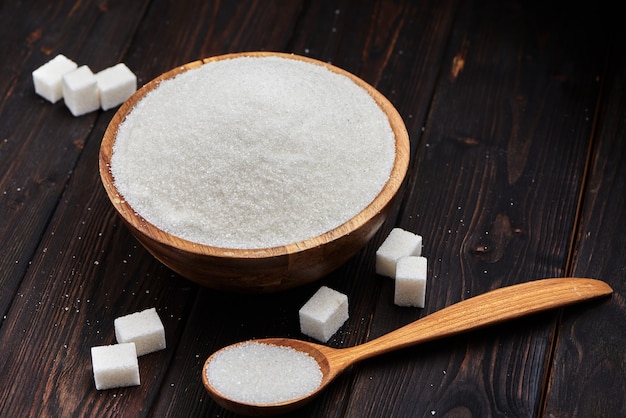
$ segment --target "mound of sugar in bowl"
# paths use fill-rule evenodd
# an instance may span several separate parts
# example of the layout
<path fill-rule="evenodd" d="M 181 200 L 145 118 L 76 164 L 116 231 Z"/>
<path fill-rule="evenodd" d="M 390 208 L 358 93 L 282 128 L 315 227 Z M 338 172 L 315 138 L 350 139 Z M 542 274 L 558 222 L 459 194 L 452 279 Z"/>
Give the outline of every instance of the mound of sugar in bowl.
<path fill-rule="evenodd" d="M 117 189 L 133 210 L 158 228 L 189 241 L 218 247 L 251 249 L 281 246 L 316 237 L 343 224 L 367 207 L 382 190 L 390 175 L 395 157 L 395 139 L 388 118 L 368 92 L 349 77 L 312 62 L 276 56 L 244 56 L 211 61 L 162 81 L 133 107 L 119 127 L 113 149 L 110 168 Z"/>

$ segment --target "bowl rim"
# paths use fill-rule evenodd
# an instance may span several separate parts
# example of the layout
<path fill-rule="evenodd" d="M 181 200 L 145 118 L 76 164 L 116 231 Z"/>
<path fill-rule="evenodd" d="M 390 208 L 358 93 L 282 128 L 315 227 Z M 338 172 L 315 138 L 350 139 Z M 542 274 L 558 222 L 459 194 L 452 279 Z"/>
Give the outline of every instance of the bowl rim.
<path fill-rule="evenodd" d="M 101 181 L 110 200 L 117 212 L 131 228 L 162 245 L 201 256 L 254 259 L 260 259 L 294 254 L 329 243 L 356 231 L 383 210 L 388 203 L 392 201 L 402 184 L 408 170 L 410 155 L 410 145 L 408 133 L 402 117 L 390 101 L 371 85 L 355 75 L 337 66 L 309 57 L 283 52 L 253 51 L 222 54 L 190 62 L 172 69 L 146 83 L 121 105 L 112 118 L 103 136 L 99 153 L 99 170 Z M 188 240 L 164 231 L 148 221 L 135 211 L 117 190 L 110 166 L 113 150 L 119 127 L 140 100 L 163 81 L 174 77 L 181 73 L 215 61 L 245 57 L 267 57 L 269 56 L 298 60 L 325 67 L 331 71 L 349 78 L 359 86 L 366 90 L 386 115 L 394 135 L 395 149 L 395 158 L 389 177 L 381 190 L 371 202 L 357 214 L 337 227 L 316 236 L 297 242 L 267 248 L 231 248 L 208 245 Z"/>

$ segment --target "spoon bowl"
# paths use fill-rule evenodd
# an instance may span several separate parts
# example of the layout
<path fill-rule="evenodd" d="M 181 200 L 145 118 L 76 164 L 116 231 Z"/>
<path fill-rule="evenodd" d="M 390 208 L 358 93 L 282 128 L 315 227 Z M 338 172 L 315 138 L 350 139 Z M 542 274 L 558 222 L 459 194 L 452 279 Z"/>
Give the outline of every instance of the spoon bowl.
<path fill-rule="evenodd" d="M 309 402 L 327 386 L 331 383 L 344 367 L 338 362 L 342 361 L 341 349 L 333 348 L 319 344 L 300 340 L 285 338 L 266 338 L 257 340 L 254 342 L 276 346 L 288 347 L 309 355 L 318 363 L 322 374 L 322 379 L 319 386 L 312 392 L 302 397 L 283 402 L 268 404 L 248 404 L 223 396 L 211 383 L 207 376 L 207 367 L 209 363 L 220 350 L 215 353 L 207 359 L 203 368 L 202 380 L 205 387 L 213 399 L 221 406 L 238 414 L 250 416 L 270 416 L 283 414 L 297 409 Z M 234 344 L 223 349 L 231 348 L 238 344 Z"/>
<path fill-rule="evenodd" d="M 285 413 L 299 408 L 315 397 L 339 374 L 352 365 L 362 360 L 410 346 L 450 336 L 532 314 L 610 295 L 613 289 L 604 282 L 595 279 L 581 278 L 555 278 L 538 280 L 497 289 L 465 300 L 449 306 L 382 336 L 359 345 L 347 348 L 333 348 L 318 344 L 299 340 L 283 338 L 271 338 L 254 340 L 258 343 L 291 348 L 311 356 L 319 365 L 322 375 L 321 383 L 314 391 L 302 397 L 278 403 L 264 404 L 245 403 L 230 399 L 219 392 L 208 378 L 206 370 L 209 364 L 221 350 L 210 356 L 204 364 L 202 376 L 203 383 L 210 396 L 221 406 L 236 413 L 251 416 L 269 416 Z"/>

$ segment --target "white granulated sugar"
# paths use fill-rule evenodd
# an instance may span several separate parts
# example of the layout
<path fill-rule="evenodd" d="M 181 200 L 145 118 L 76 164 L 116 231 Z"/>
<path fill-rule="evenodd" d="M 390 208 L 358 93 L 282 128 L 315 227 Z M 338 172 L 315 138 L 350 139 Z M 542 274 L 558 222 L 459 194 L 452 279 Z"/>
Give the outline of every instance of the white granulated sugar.
<path fill-rule="evenodd" d="M 387 117 L 367 92 L 347 77 L 333 72 L 320 65 L 279 57 L 242 57 L 211 62 L 162 82 L 139 102 L 119 127 L 111 162 L 111 169 L 118 191 L 142 217 L 163 230 L 190 241 L 226 248 L 262 248 L 288 244 L 311 238 L 341 225 L 366 207 L 380 192 L 390 175 L 395 156 L 394 136 Z"/>
<path fill-rule="evenodd" d="M 217 353 L 207 365 L 205 371 L 208 381 L 220 394 L 229 399 L 243 403 L 265 405 L 297 399 L 315 391 L 321 383 L 322 374 L 318 364 L 315 359 L 306 353 L 298 351 L 292 348 L 250 341 L 229 347 Z"/>

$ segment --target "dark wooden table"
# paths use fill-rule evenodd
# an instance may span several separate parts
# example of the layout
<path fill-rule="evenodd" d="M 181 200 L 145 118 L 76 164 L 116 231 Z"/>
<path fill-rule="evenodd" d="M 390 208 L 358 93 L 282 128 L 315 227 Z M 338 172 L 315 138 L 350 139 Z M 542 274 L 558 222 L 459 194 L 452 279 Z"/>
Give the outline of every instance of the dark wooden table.
<path fill-rule="evenodd" d="M 328 344 L 339 348 L 364 342 L 458 301 L 498 287 L 546 277 L 581 276 L 599 278 L 615 288 L 612 297 L 538 315 L 365 361 L 347 371 L 320 397 L 293 416 L 393 417 L 626 417 L 626 33 L 620 14 L 599 2 L 588 3 L 496 0 L 472 1 L 267 0 L 261 1 L 0 1 L 0 417 L 140 416 L 229 417 L 204 393 L 200 369 L 207 356 L 224 345 L 246 339 L 274 336 L 299 337 L 297 310 L 322 283 L 349 295 L 350 319 Z M 147 253 L 121 224 L 105 194 L 97 171 L 100 140 L 115 110 L 74 118 L 61 102 L 52 105 L 35 94 L 30 72 L 60 53 L 97 71 L 122 61 L 137 74 L 140 85 L 178 65 L 224 52 L 271 50 L 297 53 L 336 64 L 374 85 L 393 102 L 406 122 L 412 145 L 410 171 L 392 216 L 371 242 L 348 263 L 318 283 L 284 293 L 261 296 L 225 294 L 200 287 L 171 272 Z M 141 386 L 97 392 L 93 380 L 89 347 L 114 343 L 114 317 L 156 306 L 166 328 L 167 349 L 140 358 Z M 423 235 L 430 264 L 426 308 L 399 308 L 393 304 L 393 283 L 374 273 L 374 252 L 394 225 Z"/>

